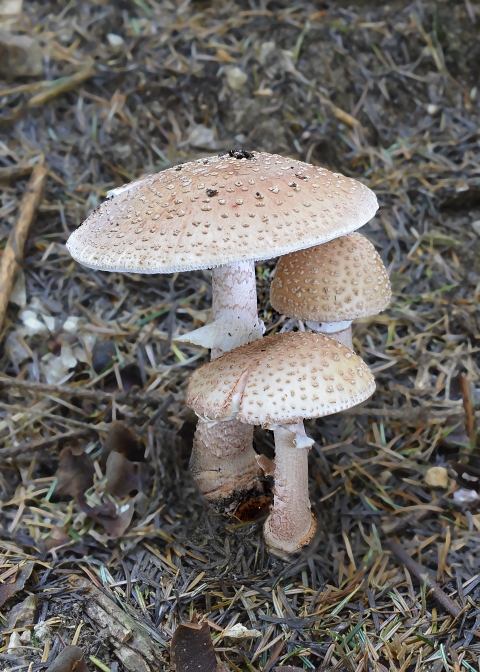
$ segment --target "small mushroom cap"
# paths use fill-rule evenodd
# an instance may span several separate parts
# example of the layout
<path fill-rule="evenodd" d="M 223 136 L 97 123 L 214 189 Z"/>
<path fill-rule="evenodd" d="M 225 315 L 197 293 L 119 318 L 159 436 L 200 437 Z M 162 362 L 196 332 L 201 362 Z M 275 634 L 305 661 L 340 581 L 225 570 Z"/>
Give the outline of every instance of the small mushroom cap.
<path fill-rule="evenodd" d="M 113 195 L 92 212 L 87 219 L 69 238 L 67 246 L 73 258 L 87 266 L 101 270 L 149 273 L 163 273 L 208 268 L 236 262 L 270 258 L 330 240 L 355 230 L 372 218 L 379 206 L 372 191 L 356 180 L 295 160 L 265 153 L 238 152 L 233 156 L 218 155 L 184 164 L 141 179 L 115 190 Z"/>
<path fill-rule="evenodd" d="M 291 424 L 299 419 L 319 417 L 339 412 L 360 403 L 372 395 L 375 388 L 373 375 L 362 359 L 345 346 L 324 334 L 307 332 L 298 332 L 273 335 L 233 350 L 199 368 L 191 376 L 187 392 L 187 403 L 198 415 L 211 420 L 222 420 L 234 418 L 249 424 L 260 425 Z"/>
<path fill-rule="evenodd" d="M 271 287 L 270 301 L 275 310 L 289 317 L 302 320 L 334 323 L 377 314 L 387 307 L 391 299 L 391 286 L 385 266 L 375 248 L 365 237 L 358 233 L 352 233 L 323 244 L 283 256 L 279 261 Z"/>

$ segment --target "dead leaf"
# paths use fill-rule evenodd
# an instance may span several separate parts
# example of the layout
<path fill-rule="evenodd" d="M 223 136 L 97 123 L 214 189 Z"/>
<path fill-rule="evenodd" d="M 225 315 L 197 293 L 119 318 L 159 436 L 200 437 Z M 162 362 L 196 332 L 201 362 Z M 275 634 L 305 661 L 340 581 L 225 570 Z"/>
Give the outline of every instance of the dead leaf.
<path fill-rule="evenodd" d="M 16 575 L 9 577 L 9 582 L 0 585 L 0 608 L 4 605 L 6 601 L 24 587 L 25 584 L 32 572 L 34 566 L 34 562 L 28 562 L 20 568 Z"/>
<path fill-rule="evenodd" d="M 75 499 L 80 509 L 91 518 L 103 526 L 107 535 L 113 538 L 121 536 L 128 527 L 132 519 L 135 508 L 134 505 L 135 500 L 133 499 L 127 504 L 121 507 L 109 499 L 104 503 L 95 507 L 91 507 L 87 504 L 84 493 L 79 493 Z"/>
<path fill-rule="evenodd" d="M 12 630 L 15 628 L 22 628 L 33 624 L 34 618 L 36 613 L 38 598 L 34 595 L 30 595 L 20 603 L 14 606 L 8 614 L 7 620 L 8 622 L 8 630 Z"/>
<path fill-rule="evenodd" d="M 38 42 L 33 38 L 26 35 L 14 35 L 4 30 L 0 30 L 0 71 L 4 76 L 9 78 L 39 76 L 43 71 L 43 52 Z"/>
<path fill-rule="evenodd" d="M 0 0 L 0 28 L 8 28 L 11 26 L 20 18 L 22 10 L 23 0 Z"/>
<path fill-rule="evenodd" d="M 71 542 L 73 538 L 68 535 L 66 530 L 67 526 L 61 527 L 56 526 L 52 528 L 48 537 L 44 540 L 45 549 L 49 551 L 53 549 L 57 548 Z"/>
<path fill-rule="evenodd" d="M 63 496 L 70 496 L 76 498 L 81 492 L 82 494 L 93 485 L 93 481 L 94 469 L 92 461 L 89 456 L 85 453 L 83 448 L 71 448 L 67 447 L 62 450 L 59 457 L 59 465 L 55 474 L 58 481 L 54 491 L 56 495 Z"/>
<path fill-rule="evenodd" d="M 133 462 L 143 461 L 144 457 L 144 449 L 141 445 L 134 431 L 124 425 L 121 421 L 112 423 L 110 428 L 102 450 L 102 465 L 106 465 L 109 455 L 113 452 L 117 452 Z"/>
<path fill-rule="evenodd" d="M 107 480 L 105 488 L 105 492 L 113 495 L 122 498 L 128 495 L 134 495 L 144 490 L 148 481 L 151 471 L 151 467 L 147 463 L 137 462 L 133 462 L 117 452 L 111 452 L 107 460 L 106 469 L 106 474 Z"/>
<path fill-rule="evenodd" d="M 46 670 L 46 672 L 89 672 L 85 662 L 83 651 L 78 646 L 66 646 L 63 650 Z"/>
<path fill-rule="evenodd" d="M 194 616 L 195 622 L 187 623 L 181 623 L 176 629 L 172 639 L 171 648 L 171 655 L 173 666 L 176 672 L 224 672 L 225 668 L 217 662 L 209 627 L 207 621 L 199 625 L 196 621 L 196 616 Z"/>
<path fill-rule="evenodd" d="M 274 668 L 274 672 L 304 672 L 303 668 L 299 668 L 294 666 L 279 666 Z"/>

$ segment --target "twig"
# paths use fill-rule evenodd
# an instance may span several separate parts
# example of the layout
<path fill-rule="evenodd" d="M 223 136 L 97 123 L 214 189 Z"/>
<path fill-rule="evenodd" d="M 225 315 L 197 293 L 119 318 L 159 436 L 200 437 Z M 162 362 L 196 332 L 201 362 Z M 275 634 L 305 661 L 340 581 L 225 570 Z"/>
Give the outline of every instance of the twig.
<path fill-rule="evenodd" d="M 460 378 L 460 383 L 464 409 L 465 413 L 465 423 L 468 437 L 472 446 L 474 445 L 475 427 L 475 418 L 473 394 L 472 386 L 465 375 L 461 373 Z"/>
<path fill-rule="evenodd" d="M 19 163 L 6 167 L 0 168 L 0 182 L 4 182 L 26 176 L 30 174 L 34 168 L 34 164 L 27 162 L 19 162 Z"/>
<path fill-rule="evenodd" d="M 396 557 L 421 583 L 425 583 L 428 589 L 432 591 L 434 597 L 455 619 L 461 614 L 462 610 L 451 598 L 446 595 L 440 587 L 430 576 L 428 570 L 419 563 L 409 556 L 400 544 L 391 538 L 387 543 L 387 545 Z"/>
<path fill-rule="evenodd" d="M 131 404 L 134 402 L 151 402 L 160 403 L 164 401 L 165 395 L 155 392 L 146 392 L 128 391 L 117 393 L 111 393 L 98 390 L 91 390 L 84 387 L 64 386 L 52 385 L 31 381 L 18 380 L 14 378 L 0 375 L 0 388 L 5 387 L 15 388 L 24 391 L 33 395 L 44 394 L 57 394 L 67 397 L 76 397 L 105 403 L 114 401 L 118 404 Z"/>
<path fill-rule="evenodd" d="M 46 448 L 58 443 L 71 439 L 79 438 L 88 434 L 89 433 L 96 433 L 95 427 L 93 425 L 90 431 L 86 428 L 58 434 L 50 437 L 35 441 L 29 442 L 23 442 L 16 446 L 9 448 L 0 449 L 0 461 L 23 454 L 32 452 Z"/>
<path fill-rule="evenodd" d="M 15 276 L 23 257 L 23 250 L 30 226 L 40 201 L 42 188 L 47 172 L 44 166 L 44 158 L 42 154 L 39 162 L 33 171 L 20 205 L 18 217 L 8 238 L 0 263 L 0 328 L 2 326 Z"/>

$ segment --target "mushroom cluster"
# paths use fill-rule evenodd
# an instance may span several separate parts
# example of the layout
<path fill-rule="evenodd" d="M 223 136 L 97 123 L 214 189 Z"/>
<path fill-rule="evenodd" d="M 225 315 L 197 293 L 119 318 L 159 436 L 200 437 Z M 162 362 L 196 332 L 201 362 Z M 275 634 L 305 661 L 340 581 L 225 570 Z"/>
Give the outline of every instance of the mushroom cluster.
<path fill-rule="evenodd" d="M 371 219 L 378 207 L 375 195 L 365 186 L 353 179 L 285 157 L 259 152 L 232 151 L 177 166 L 141 179 L 114 190 L 111 197 L 101 204 L 69 238 L 67 246 L 74 259 L 87 266 L 101 270 L 146 273 L 167 273 L 212 268 L 212 323 L 178 339 L 211 348 L 212 358 L 263 336 L 263 325 L 258 316 L 254 261 L 286 254 L 327 241 L 355 230 Z M 262 494 L 263 488 L 253 446 L 253 428 L 244 426 L 233 419 L 220 428 L 201 426 L 195 436 L 191 466 L 201 491 L 215 508 L 234 512 L 242 502 Z"/>
<path fill-rule="evenodd" d="M 269 470 L 253 449 L 253 424 L 274 427 L 277 450 L 275 466 L 275 504 L 265 528 L 269 545 L 290 551 L 307 541 L 313 529 L 306 487 L 306 453 L 311 442 L 304 433 L 302 418 L 322 416 L 360 402 L 373 392 L 373 382 L 367 368 L 355 354 L 325 334 L 292 334 L 263 339 L 264 327 L 258 316 L 254 261 L 282 256 L 272 288 L 272 303 L 290 317 L 305 320 L 314 331 L 333 332 L 340 341 L 347 321 L 370 313 L 369 300 L 380 310 L 389 297 L 388 279 L 378 256 L 366 239 L 353 232 L 374 216 L 378 206 L 374 193 L 354 179 L 292 159 L 266 153 L 234 150 L 164 170 L 116 189 L 69 238 L 67 246 L 74 259 L 87 266 L 101 270 L 146 273 L 166 273 L 212 268 L 212 323 L 176 339 L 210 348 L 212 361 L 193 374 L 187 402 L 201 417 L 194 440 L 190 467 L 202 493 L 215 509 L 233 513 L 244 503 L 263 495 L 262 468 Z M 275 402 L 282 413 L 247 415 L 244 408 L 257 396 L 270 403 L 268 388 L 262 389 L 259 376 L 262 368 L 284 382 L 283 397 Z M 201 375 L 209 375 L 213 391 L 223 389 L 226 396 L 210 413 L 205 390 L 197 394 L 191 391 Z M 303 482 L 303 494 L 297 502 L 289 483 L 290 479 Z M 302 523 L 288 522 L 285 533 L 283 524 L 296 509 L 303 512 Z M 320 401 L 318 386 L 324 386 L 327 397 L 334 388 L 336 401 Z M 297 369 L 291 367 L 288 348 L 300 357 Z M 352 310 L 331 312 L 340 299 Z M 306 376 L 312 384 L 301 393 L 300 376 Z M 294 451 L 296 468 L 287 468 L 289 451 Z M 292 400 L 297 393 L 303 402 L 297 408 Z M 241 362 L 239 374 L 234 372 L 237 360 Z M 253 392 L 253 375 L 259 386 Z M 275 370 L 274 354 L 280 362 Z M 279 387 L 272 378 L 268 385 Z M 347 334 L 344 342 L 352 346 Z"/>

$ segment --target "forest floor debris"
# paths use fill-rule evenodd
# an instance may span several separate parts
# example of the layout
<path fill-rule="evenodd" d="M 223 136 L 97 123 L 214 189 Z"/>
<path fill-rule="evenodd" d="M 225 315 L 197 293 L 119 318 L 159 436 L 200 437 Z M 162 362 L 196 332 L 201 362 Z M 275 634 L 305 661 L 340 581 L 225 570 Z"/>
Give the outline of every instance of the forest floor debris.
<path fill-rule="evenodd" d="M 102 671 L 168 669 L 170 644 L 178 623 L 190 622 L 194 613 L 211 628 L 217 659 L 230 670 L 269 671 L 279 667 L 366 672 L 374 663 L 377 670 L 478 671 L 480 652 L 480 466 L 478 424 L 480 397 L 480 294 L 479 13 L 473 2 L 374 2 L 286 3 L 225 3 L 86 0 L 80 3 L 25 1 L 20 19 L 9 18 L 3 27 L 14 34 L 31 36 L 44 55 L 41 73 L 1 84 L 0 139 L 0 251 L 5 249 L 37 157 L 43 153 L 47 172 L 42 197 L 24 247 L 23 267 L 0 333 L 0 544 L 0 670 L 44 672 L 70 645 L 82 648 L 84 660 L 74 651 L 71 663 Z M 387 312 L 355 323 L 354 346 L 376 374 L 377 392 L 361 409 L 308 423 L 307 430 L 316 442 L 310 453 L 310 495 L 320 525 L 311 546 L 291 559 L 268 555 L 262 539 L 262 521 L 246 523 L 213 515 L 200 499 L 187 467 L 195 421 L 183 402 L 188 375 L 208 354 L 172 339 L 208 322 L 211 291 L 209 272 L 155 276 L 97 273 L 73 263 L 64 245 L 71 231 L 106 197 L 107 191 L 147 173 L 212 153 L 239 148 L 293 156 L 363 180 L 379 195 L 380 211 L 362 231 L 375 245 L 391 275 L 394 297 Z M 124 533 L 113 539 L 74 499 L 57 493 L 62 451 L 89 457 L 90 509 L 115 501 L 115 514 L 130 494 L 106 494 L 105 440 L 115 420 L 134 430 L 154 471 Z M 267 301 L 274 260 L 257 264 L 259 310 L 269 332 L 302 327 L 275 313 Z M 446 488 L 428 486 L 425 474 L 434 466 L 448 471 Z M 271 459 L 273 443 L 269 432 L 255 431 L 257 447 Z M 235 640 L 226 635 L 238 625 L 262 636 Z M 34 619 L 14 622 L 23 605 L 34 610 Z"/>

